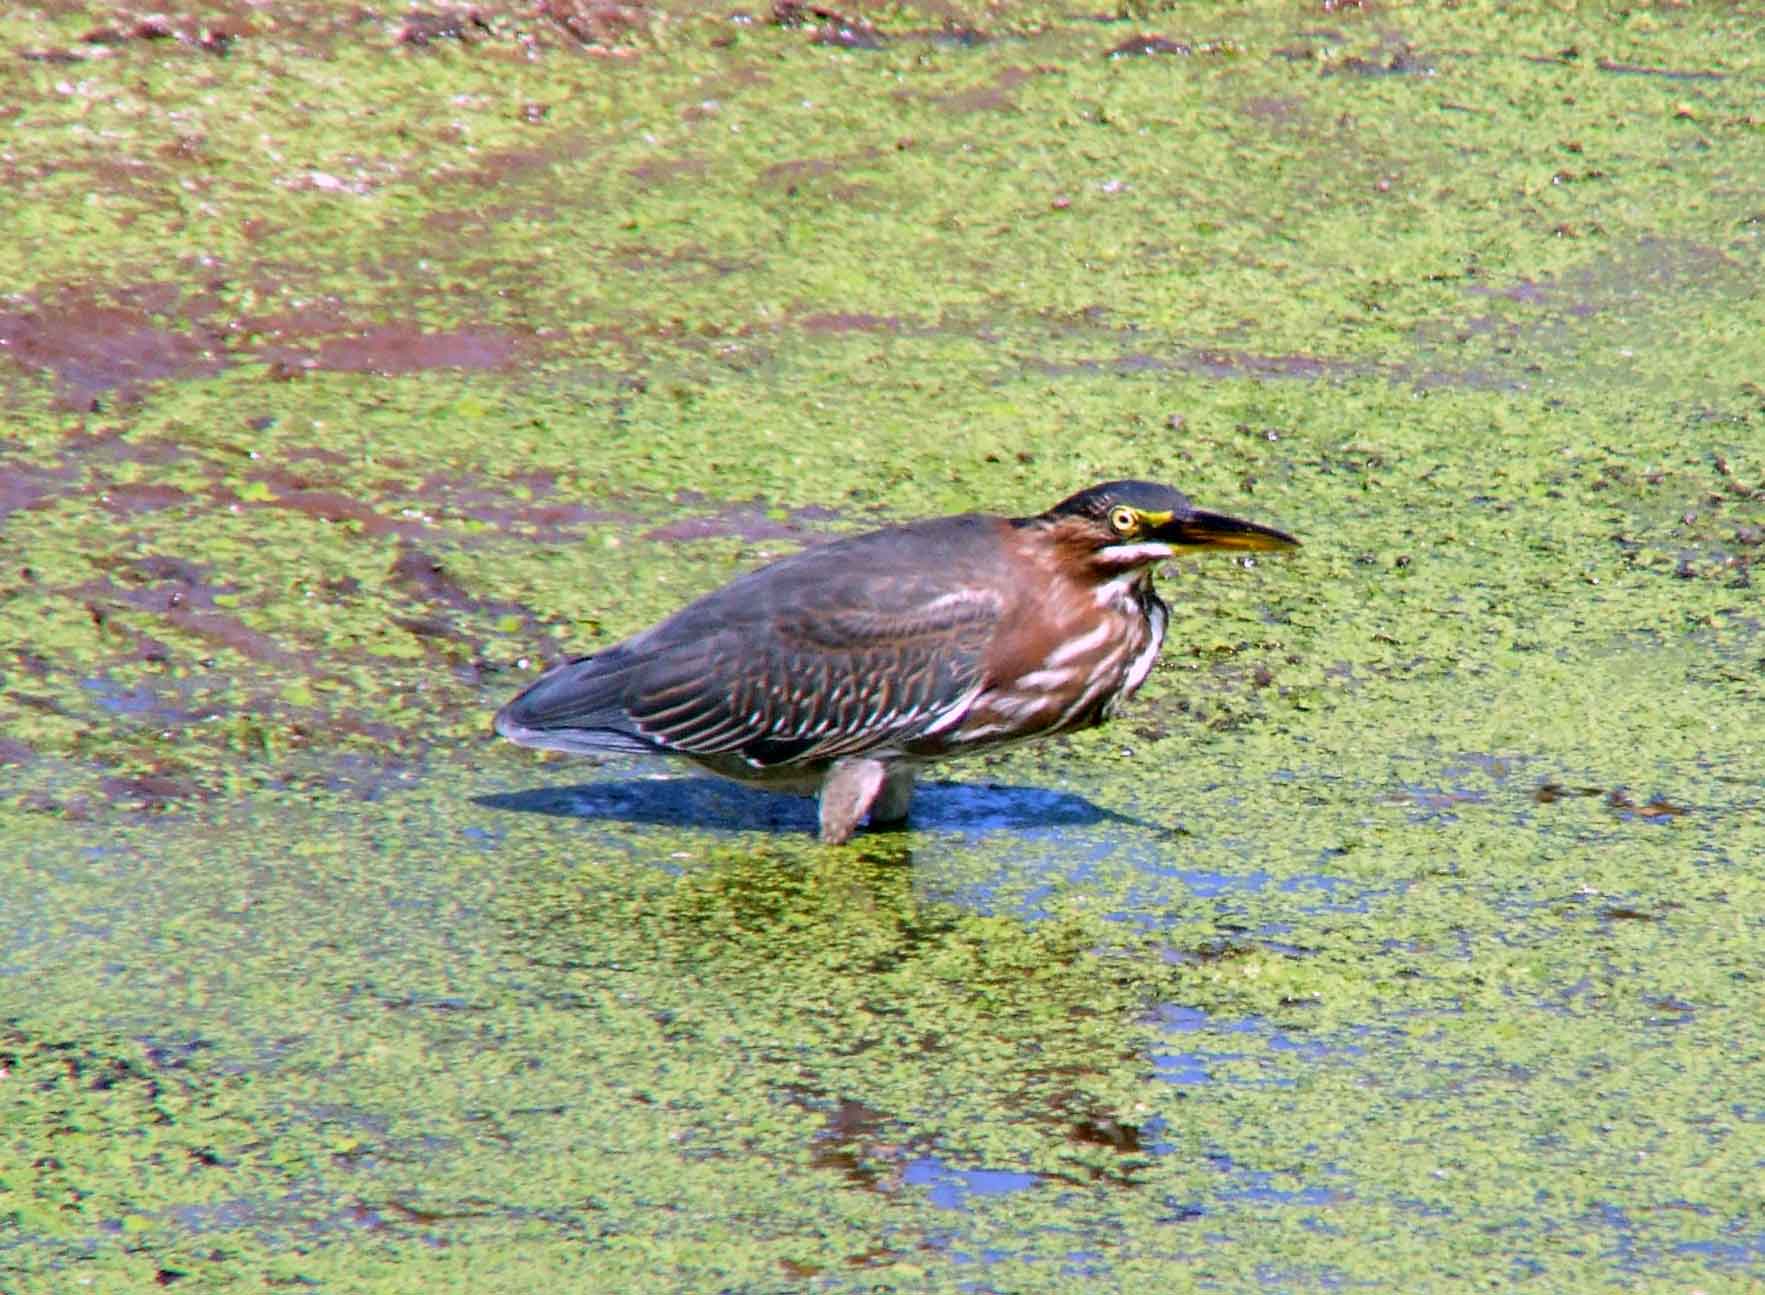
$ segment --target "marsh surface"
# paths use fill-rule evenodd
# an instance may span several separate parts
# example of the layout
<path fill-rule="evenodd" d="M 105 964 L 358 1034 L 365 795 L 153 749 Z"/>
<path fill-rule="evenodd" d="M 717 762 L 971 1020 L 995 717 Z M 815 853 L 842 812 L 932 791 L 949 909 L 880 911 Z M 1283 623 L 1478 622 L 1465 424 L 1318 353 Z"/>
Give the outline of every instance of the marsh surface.
<path fill-rule="evenodd" d="M 353 5 L 211 6 L 152 17 L 70 2 L 0 16 L 0 164 L 8 229 L 0 260 L 0 1284 L 8 1290 L 1146 1291 L 1756 1289 L 1765 1277 L 1765 832 L 1762 807 L 1765 334 L 1765 80 L 1756 17 L 1713 5 L 1576 15 L 1511 6 L 899 7 L 868 12 L 599 4 L 376 13 Z M 1106 730 L 939 771 L 911 828 L 818 847 L 810 808 L 641 761 L 550 761 L 491 740 L 487 716 L 547 660 L 610 643 L 769 555 L 895 519 L 968 509 L 1034 512 L 1087 482 L 1151 476 L 1306 540 L 1292 560 L 1173 564 L 1171 640 L 1144 693 Z"/>

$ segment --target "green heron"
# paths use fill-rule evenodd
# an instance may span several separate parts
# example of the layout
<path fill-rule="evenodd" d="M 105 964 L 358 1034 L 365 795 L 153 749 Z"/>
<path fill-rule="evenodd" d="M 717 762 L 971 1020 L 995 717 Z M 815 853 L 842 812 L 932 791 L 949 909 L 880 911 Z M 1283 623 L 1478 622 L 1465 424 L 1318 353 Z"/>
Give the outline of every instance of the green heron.
<path fill-rule="evenodd" d="M 868 814 L 873 825 L 905 818 L 917 769 L 930 761 L 1099 725 L 1145 681 L 1160 650 L 1170 613 L 1151 582 L 1154 566 L 1183 549 L 1275 550 L 1299 543 L 1276 528 L 1196 509 L 1184 495 L 1164 485 L 1118 480 L 1085 489 L 1036 516 L 1013 519 L 975 513 L 915 522 L 813 547 L 747 574 L 622 643 L 547 671 L 497 713 L 495 730 L 518 744 L 575 753 L 629 752 L 678 754 L 719 775 L 772 790 L 819 794 L 821 840 L 844 843 Z"/>

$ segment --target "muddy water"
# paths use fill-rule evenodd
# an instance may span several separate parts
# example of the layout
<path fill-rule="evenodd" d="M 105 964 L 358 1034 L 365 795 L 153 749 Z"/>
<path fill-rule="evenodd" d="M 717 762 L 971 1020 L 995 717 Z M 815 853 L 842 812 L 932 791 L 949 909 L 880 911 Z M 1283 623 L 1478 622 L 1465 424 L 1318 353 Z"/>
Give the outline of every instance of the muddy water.
<path fill-rule="evenodd" d="M 1759 1191 L 1765 649 L 1753 569 L 1765 549 L 1756 57 L 1726 11 L 1577 14 L 1408 10 L 1081 13 L 552 6 L 384 17 L 314 5 L 142 18 L 70 4 L 0 19 L 13 50 L 0 117 L 13 237 L 0 243 L 0 1134 L 0 1269 L 14 1290 L 192 1288 L 713 1290 L 1460 1289 L 1475 1282 L 1749 1291 L 1765 1272 Z M 1091 480 L 1147 475 L 1304 536 L 1294 561 L 1173 563 L 1171 642 L 1143 695 L 1107 730 L 939 771 L 908 829 L 815 846 L 812 808 L 638 760 L 556 762 L 494 743 L 487 715 L 547 661 L 607 644 L 767 557 L 897 518 L 980 507 L 1029 512 Z"/>

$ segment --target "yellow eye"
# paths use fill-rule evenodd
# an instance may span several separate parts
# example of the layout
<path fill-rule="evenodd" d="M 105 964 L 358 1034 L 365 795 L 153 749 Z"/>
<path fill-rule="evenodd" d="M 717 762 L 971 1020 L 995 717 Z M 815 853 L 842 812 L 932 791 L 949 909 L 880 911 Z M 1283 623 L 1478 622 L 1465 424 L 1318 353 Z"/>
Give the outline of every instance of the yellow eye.
<path fill-rule="evenodd" d="M 1110 512 L 1109 517 L 1110 524 L 1119 534 L 1126 535 L 1130 534 L 1136 529 L 1137 517 L 1134 511 L 1126 507 L 1117 507 Z"/>

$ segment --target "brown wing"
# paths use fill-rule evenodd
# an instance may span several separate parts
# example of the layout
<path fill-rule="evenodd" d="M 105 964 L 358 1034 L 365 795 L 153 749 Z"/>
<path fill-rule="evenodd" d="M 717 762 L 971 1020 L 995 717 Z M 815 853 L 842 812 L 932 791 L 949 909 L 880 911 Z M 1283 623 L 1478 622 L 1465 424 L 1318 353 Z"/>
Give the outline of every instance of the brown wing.
<path fill-rule="evenodd" d="M 661 747 L 694 754 L 735 753 L 760 767 L 828 759 L 885 747 L 923 733 L 972 700 L 979 683 L 985 649 L 999 614 L 994 598 L 942 596 L 919 608 L 894 612 L 850 609 L 797 611 L 777 621 L 764 640 L 723 632 L 651 656 L 625 698 L 625 710 L 635 731 Z"/>
<path fill-rule="evenodd" d="M 759 768 L 829 759 L 892 746 L 954 723 L 981 687 L 987 647 L 1003 616 L 992 519 L 965 516 L 891 530 L 805 552 L 743 577 L 624 644 L 551 671 L 503 710 L 498 726 L 517 741 L 575 751 L 657 749 L 693 754 L 735 754 Z"/>

